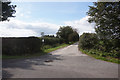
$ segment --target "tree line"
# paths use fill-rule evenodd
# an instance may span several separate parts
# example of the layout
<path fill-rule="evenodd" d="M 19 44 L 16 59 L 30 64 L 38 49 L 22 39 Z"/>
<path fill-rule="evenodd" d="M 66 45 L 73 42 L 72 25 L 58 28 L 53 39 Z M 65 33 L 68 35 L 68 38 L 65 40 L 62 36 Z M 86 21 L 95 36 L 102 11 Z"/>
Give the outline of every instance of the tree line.
<path fill-rule="evenodd" d="M 70 26 L 62 26 L 64 27 L 60 27 L 56 34 L 56 36 L 54 35 L 46 35 L 42 36 L 45 38 L 49 37 L 50 38 L 56 38 L 60 39 L 65 43 L 69 44 L 69 42 L 75 42 L 79 40 L 79 34 L 77 30 L 77 29 L 74 28 Z"/>
<path fill-rule="evenodd" d="M 120 54 L 120 2 L 95 2 L 93 6 L 89 6 L 89 11 L 87 12 L 88 16 L 90 16 L 89 20 L 87 20 L 91 23 L 95 23 L 96 24 L 95 27 L 95 32 L 97 33 L 83 33 L 80 37 L 79 44 L 79 48 L 81 48 L 85 50 L 92 50 L 90 49 L 94 50 L 101 51 L 101 53 L 92 53 L 91 51 L 91 54 L 94 54 L 102 56 L 108 56 L 116 58 L 119 58 Z"/>

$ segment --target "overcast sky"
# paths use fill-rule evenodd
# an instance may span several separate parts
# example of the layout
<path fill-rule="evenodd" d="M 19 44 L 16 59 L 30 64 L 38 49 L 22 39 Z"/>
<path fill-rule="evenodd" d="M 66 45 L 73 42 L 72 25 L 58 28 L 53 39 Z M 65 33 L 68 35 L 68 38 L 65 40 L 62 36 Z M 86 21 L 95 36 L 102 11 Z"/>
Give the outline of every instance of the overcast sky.
<path fill-rule="evenodd" d="M 15 4 L 17 5 L 16 10 L 15 18 L 10 18 L 10 20 L 9 22 L 5 21 L 4 22 L 0 22 L 0 37 L 19 37 L 36 36 L 40 36 L 41 32 L 44 32 L 46 36 L 48 34 L 53 34 L 55 35 L 58 30 L 60 26 L 72 26 L 73 28 L 77 28 L 80 35 L 84 32 L 94 32 L 94 24 L 91 24 L 87 22 L 87 21 L 89 17 L 86 13 L 89 9 L 88 5 L 89 6 L 94 4 L 91 2 L 14 2 L 11 4 Z"/>

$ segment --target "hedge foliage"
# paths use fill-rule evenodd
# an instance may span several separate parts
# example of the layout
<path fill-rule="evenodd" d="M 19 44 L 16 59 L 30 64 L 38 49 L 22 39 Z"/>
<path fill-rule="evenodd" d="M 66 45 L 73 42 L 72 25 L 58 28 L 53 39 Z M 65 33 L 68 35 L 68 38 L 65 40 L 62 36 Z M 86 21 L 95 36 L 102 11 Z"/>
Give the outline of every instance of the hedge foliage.
<path fill-rule="evenodd" d="M 119 42 L 117 40 L 113 39 L 98 39 L 100 38 L 96 35 L 98 34 L 92 33 L 84 33 L 80 36 L 79 43 L 79 49 L 88 50 L 87 52 L 89 52 L 89 54 L 92 54 L 104 57 L 108 57 L 107 56 L 115 58 L 119 58 L 120 54 L 120 46 L 117 46 L 119 45 L 114 42 Z"/>
<path fill-rule="evenodd" d="M 60 38 L 52 37 L 44 37 L 39 39 L 44 39 L 44 45 L 51 45 L 60 44 L 64 43 L 64 40 Z"/>
<path fill-rule="evenodd" d="M 97 35 L 93 33 L 84 33 L 80 36 L 79 43 L 79 48 L 86 49 L 96 48 L 95 47 L 98 41 Z"/>
<path fill-rule="evenodd" d="M 40 41 L 42 40 L 36 37 L 16 37 L 18 38 L 14 37 L 7 37 L 5 38 L 6 37 L 2 38 L 2 53 L 6 55 L 21 55 L 30 54 L 34 54 L 35 52 L 39 52 L 41 47 L 42 42 Z"/>
<path fill-rule="evenodd" d="M 38 37 L 40 38 L 36 37 L 3 37 L 2 40 L 2 53 L 5 55 L 20 55 L 35 54 L 37 52 L 42 51 L 42 50 L 44 46 L 42 45 L 47 45 L 53 47 L 54 47 L 60 44 L 64 43 L 63 39 L 52 37 L 42 37 L 44 38 Z M 43 44 L 42 39 L 44 39 L 44 43 Z"/>

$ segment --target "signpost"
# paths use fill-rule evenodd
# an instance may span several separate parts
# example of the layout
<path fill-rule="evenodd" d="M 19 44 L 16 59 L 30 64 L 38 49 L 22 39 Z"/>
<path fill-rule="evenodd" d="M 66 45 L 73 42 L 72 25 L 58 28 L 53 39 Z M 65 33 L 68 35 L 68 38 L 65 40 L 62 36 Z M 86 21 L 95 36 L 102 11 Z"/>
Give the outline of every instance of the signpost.
<path fill-rule="evenodd" d="M 43 44 L 44 43 L 44 39 L 42 39 Z"/>
<path fill-rule="evenodd" d="M 42 42 L 42 47 L 44 44 L 44 32 L 41 32 Z"/>

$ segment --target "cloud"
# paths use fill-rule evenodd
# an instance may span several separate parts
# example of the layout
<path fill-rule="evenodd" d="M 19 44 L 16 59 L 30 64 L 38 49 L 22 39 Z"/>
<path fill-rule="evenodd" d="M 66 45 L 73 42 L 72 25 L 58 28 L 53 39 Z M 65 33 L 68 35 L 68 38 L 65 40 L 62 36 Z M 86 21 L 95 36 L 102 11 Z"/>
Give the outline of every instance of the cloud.
<path fill-rule="evenodd" d="M 24 37 L 31 36 L 40 36 L 41 32 L 45 32 L 45 34 L 55 34 L 59 28 L 59 25 L 49 23 L 41 22 L 32 22 L 34 23 L 25 22 L 13 19 L 11 19 L 10 22 L 4 21 L 6 22 L 1 22 L 0 25 L 0 37 L 22 37 L 26 36 Z"/>
<path fill-rule="evenodd" d="M 19 20 L 13 19 L 12 18 L 9 22 L 5 21 L 6 22 L 0 22 L 0 37 L 20 37 L 35 36 L 40 36 L 42 31 L 43 32 L 46 34 L 56 34 L 56 33 L 58 30 L 60 26 L 60 25 L 50 23 L 44 22 L 38 22 L 40 21 L 29 23 L 31 22 L 24 22 Z M 66 26 L 68 25 L 74 27 L 72 28 L 77 28 L 79 32 L 80 36 L 83 32 L 94 32 L 94 24 L 91 24 L 87 22 L 87 20 L 89 17 L 87 16 L 79 20 L 71 21 L 67 21 L 63 24 Z"/>
<path fill-rule="evenodd" d="M 31 30 L 23 29 L 12 29 L 2 28 L 4 29 L 0 30 L 0 37 L 28 37 L 30 34 L 30 36 L 34 36 L 38 34 L 37 33 Z"/>
<path fill-rule="evenodd" d="M 65 24 L 66 25 L 72 26 L 73 27 L 77 29 L 78 29 L 80 35 L 85 32 L 94 33 L 95 32 L 94 29 L 94 24 L 93 23 L 91 24 L 87 21 L 89 17 L 90 16 L 86 16 L 86 17 L 81 18 L 83 19 L 72 21 L 66 21 Z"/>

